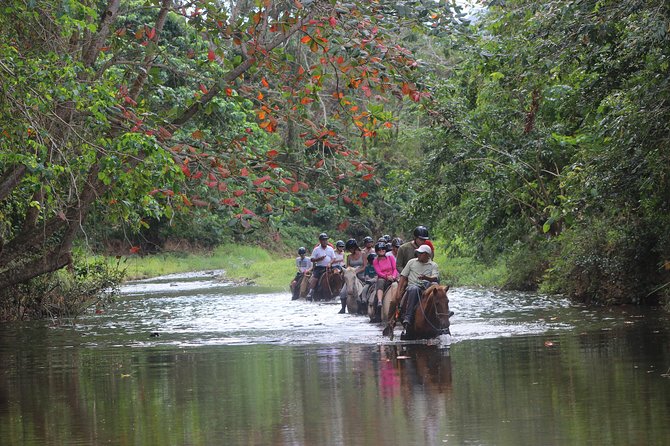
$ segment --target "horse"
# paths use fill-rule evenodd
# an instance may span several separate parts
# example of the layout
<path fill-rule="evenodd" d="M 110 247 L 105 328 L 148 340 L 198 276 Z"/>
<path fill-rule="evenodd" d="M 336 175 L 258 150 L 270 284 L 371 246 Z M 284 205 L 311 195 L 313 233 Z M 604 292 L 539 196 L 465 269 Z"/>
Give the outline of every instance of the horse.
<path fill-rule="evenodd" d="M 291 289 L 292 293 L 292 300 L 300 299 L 304 299 L 308 293 L 309 289 L 309 283 L 311 276 L 311 271 L 306 271 L 298 280 L 293 289 Z"/>
<path fill-rule="evenodd" d="M 335 296 L 339 296 L 341 289 L 344 284 L 343 273 L 336 273 L 332 270 L 328 269 L 320 277 L 313 294 L 313 300 L 332 300 Z"/>
<path fill-rule="evenodd" d="M 343 274 L 346 290 L 346 303 L 348 314 L 358 314 L 359 310 L 358 306 L 359 298 L 363 288 L 363 284 L 356 274 L 356 268 L 350 267 L 344 268 Z"/>
<path fill-rule="evenodd" d="M 373 293 L 368 302 L 368 315 L 370 318 L 370 322 L 377 322 L 388 323 L 390 317 L 394 315 L 398 304 L 397 295 L 398 283 L 394 281 L 383 294 L 381 307 L 377 305 L 376 300 Z"/>
<path fill-rule="evenodd" d="M 433 285 L 424 291 L 415 311 L 413 324 L 407 327 L 405 333 L 401 334 L 401 339 L 405 340 L 428 339 L 432 339 L 444 333 L 449 333 L 450 317 L 449 300 L 447 294 L 448 286 Z M 394 335 L 393 331 L 396 323 L 396 317 L 392 317 L 388 324 L 382 333 L 389 336 L 392 340 Z"/>

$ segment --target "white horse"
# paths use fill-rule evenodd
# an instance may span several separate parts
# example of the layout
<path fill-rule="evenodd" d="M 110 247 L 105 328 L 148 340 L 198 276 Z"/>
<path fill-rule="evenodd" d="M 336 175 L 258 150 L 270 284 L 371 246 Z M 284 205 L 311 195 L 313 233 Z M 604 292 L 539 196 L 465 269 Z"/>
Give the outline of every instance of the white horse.
<path fill-rule="evenodd" d="M 369 300 L 368 305 L 368 314 L 371 322 L 380 322 L 384 324 L 388 323 L 390 317 L 394 315 L 398 304 L 398 299 L 397 295 L 398 287 L 398 282 L 393 282 L 383 295 L 381 308 L 377 305 L 374 293 Z"/>
<path fill-rule="evenodd" d="M 363 288 L 363 284 L 356 274 L 356 268 L 352 267 L 348 267 L 344 269 L 343 276 L 345 284 L 346 294 L 346 303 L 347 309 L 350 314 L 358 314 L 358 302 L 359 296 Z"/>

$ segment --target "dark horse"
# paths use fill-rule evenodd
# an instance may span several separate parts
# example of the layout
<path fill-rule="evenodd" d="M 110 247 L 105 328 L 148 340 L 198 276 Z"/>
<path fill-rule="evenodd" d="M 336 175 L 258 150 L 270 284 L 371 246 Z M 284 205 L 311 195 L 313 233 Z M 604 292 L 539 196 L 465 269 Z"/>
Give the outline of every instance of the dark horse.
<path fill-rule="evenodd" d="M 408 327 L 405 332 L 401 335 L 401 339 L 407 340 L 424 339 L 431 339 L 445 333 L 449 333 L 450 317 L 449 300 L 447 294 L 448 286 L 433 285 L 424 291 L 415 311 L 413 324 Z M 392 317 L 382 334 L 389 336 L 392 340 L 394 335 L 393 331 L 396 324 L 396 318 Z"/>
<path fill-rule="evenodd" d="M 313 294 L 313 300 L 330 300 L 339 295 L 344 283 L 343 272 L 337 273 L 331 269 L 327 269 L 320 277 Z"/>

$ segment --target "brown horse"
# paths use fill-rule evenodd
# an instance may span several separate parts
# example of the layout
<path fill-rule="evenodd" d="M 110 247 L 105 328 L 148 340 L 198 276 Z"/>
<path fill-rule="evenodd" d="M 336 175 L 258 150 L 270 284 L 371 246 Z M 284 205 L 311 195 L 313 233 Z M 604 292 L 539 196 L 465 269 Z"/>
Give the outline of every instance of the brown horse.
<path fill-rule="evenodd" d="M 314 300 L 331 300 L 335 297 L 338 296 L 344 284 L 343 272 L 337 273 L 330 269 L 328 269 L 320 277 L 313 294 Z"/>
<path fill-rule="evenodd" d="M 307 271 L 298 281 L 295 285 L 295 287 L 291 289 L 292 295 L 292 300 L 301 299 L 305 299 L 306 296 L 309 290 L 309 283 L 311 276 L 311 271 Z"/>
<path fill-rule="evenodd" d="M 425 290 L 415 311 L 413 324 L 406 328 L 406 332 L 401 335 L 401 339 L 407 340 L 424 339 L 431 339 L 445 333 L 449 333 L 450 317 L 449 300 L 447 294 L 448 286 L 433 285 Z M 394 335 L 393 331 L 396 323 L 396 318 L 392 317 L 388 324 L 382 333 L 389 336 L 392 340 Z"/>

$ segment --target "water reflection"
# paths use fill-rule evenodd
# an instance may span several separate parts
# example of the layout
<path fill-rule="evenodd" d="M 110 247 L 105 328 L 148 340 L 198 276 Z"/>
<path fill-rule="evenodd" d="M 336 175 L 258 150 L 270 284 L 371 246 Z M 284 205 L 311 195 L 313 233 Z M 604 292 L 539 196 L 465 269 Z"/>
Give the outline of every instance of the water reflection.
<path fill-rule="evenodd" d="M 506 445 L 629 444 L 664 445 L 670 437 L 670 380 L 663 376 L 670 366 L 668 319 L 637 309 L 586 310 L 540 296 L 457 290 L 450 297 L 457 315 L 451 346 L 445 338 L 434 343 L 391 343 L 382 339 L 378 328 L 361 317 L 337 314 L 338 304 L 285 303 L 289 294 L 253 294 L 247 289 L 223 293 L 212 278 L 204 277 L 212 283 L 183 286 L 185 294 L 155 292 L 141 297 L 129 292 L 127 298 L 101 316 L 89 315 L 68 326 L 35 323 L 0 326 L 0 445 L 124 444 L 173 445 L 430 445 L 453 444 Z M 157 339 L 148 337 L 153 329 L 162 333 Z"/>

